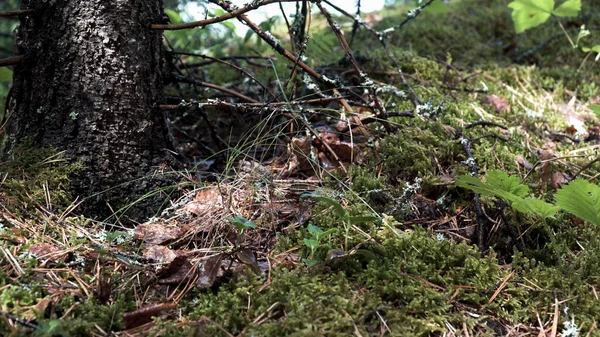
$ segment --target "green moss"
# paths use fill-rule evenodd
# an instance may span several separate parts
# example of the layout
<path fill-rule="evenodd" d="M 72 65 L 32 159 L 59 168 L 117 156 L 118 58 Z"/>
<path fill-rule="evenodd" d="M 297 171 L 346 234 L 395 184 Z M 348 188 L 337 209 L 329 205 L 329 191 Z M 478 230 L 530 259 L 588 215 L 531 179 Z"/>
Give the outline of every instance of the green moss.
<path fill-rule="evenodd" d="M 32 140 L 25 140 L 12 151 L 10 160 L 0 165 L 0 170 L 6 174 L 6 178 L 0 185 L 0 195 L 5 195 L 8 199 L 6 206 L 12 209 L 11 205 L 18 205 L 25 208 L 38 205 L 47 205 L 46 196 L 55 210 L 65 209 L 72 201 L 72 197 L 69 193 L 69 177 L 81 169 L 81 164 L 67 162 L 60 153 L 48 147 L 40 148 L 34 146 Z"/>

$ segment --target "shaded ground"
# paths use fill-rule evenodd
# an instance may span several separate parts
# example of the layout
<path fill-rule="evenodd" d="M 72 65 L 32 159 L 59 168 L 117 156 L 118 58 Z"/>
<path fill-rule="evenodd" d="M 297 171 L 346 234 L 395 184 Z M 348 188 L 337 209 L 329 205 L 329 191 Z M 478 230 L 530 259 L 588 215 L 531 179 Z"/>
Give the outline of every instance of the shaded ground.
<path fill-rule="evenodd" d="M 562 212 L 550 220 L 517 212 L 497 198 L 481 198 L 485 220 L 477 217 L 477 203 L 471 191 L 455 187 L 455 181 L 475 164 L 482 176 L 494 168 L 519 177 L 534 197 L 551 202 L 556 189 L 577 175 L 594 182 L 600 169 L 595 161 L 600 122 L 588 106 L 600 103 L 598 65 L 579 51 L 572 49 L 551 23 L 516 37 L 505 1 L 462 1 L 450 4 L 448 14 L 424 14 L 392 36 L 394 51 L 411 87 L 423 103 L 417 110 L 411 102 L 413 97 L 374 37 L 361 30 L 355 38 L 354 50 L 369 50 L 356 60 L 381 90 L 377 95 L 391 117 L 383 121 L 367 103 L 369 94 L 332 33 L 315 34 L 307 49 L 311 65 L 355 88 L 352 120 L 342 117 L 340 100 L 305 102 L 320 97 L 296 80 L 297 93 L 281 106 L 245 105 L 205 101 L 205 111 L 182 105 L 169 107 L 177 149 L 188 160 L 189 170 L 180 173 L 182 198 L 174 201 L 154 218 L 130 230 L 114 219 L 101 223 L 73 215 L 72 197 L 65 192 L 69 174 L 78 170 L 49 149 L 32 149 L 25 145 L 18 160 L 1 164 L 0 203 L 1 238 L 0 303 L 4 318 L 0 323 L 1 335 L 39 335 L 200 336 L 456 336 L 555 336 L 598 335 L 597 322 L 600 315 L 600 235 L 598 227 Z M 201 74 L 252 97 L 258 96 L 238 81 L 239 71 L 216 66 Z M 269 83 L 290 73 L 289 64 L 278 58 L 275 69 L 256 73 L 258 79 Z M 387 11 L 372 20 L 381 29 L 398 22 L 398 13 Z M 590 3 L 581 12 L 588 27 L 598 27 L 598 14 Z M 166 88 L 174 95 L 190 94 L 184 85 Z M 324 29 L 323 19 L 314 21 L 314 29 Z"/>

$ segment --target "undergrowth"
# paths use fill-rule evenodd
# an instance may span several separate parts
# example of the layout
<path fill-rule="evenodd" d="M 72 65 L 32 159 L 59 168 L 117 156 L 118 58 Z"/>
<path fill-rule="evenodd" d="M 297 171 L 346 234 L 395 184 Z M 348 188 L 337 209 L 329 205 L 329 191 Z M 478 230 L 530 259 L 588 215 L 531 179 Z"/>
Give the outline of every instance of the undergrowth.
<path fill-rule="evenodd" d="M 566 323 L 574 321 L 581 334 L 598 335 L 597 320 L 600 315 L 600 239 L 596 209 L 575 210 L 555 201 L 570 185 L 590 193 L 577 179 L 573 185 L 547 178 L 555 173 L 594 180 L 599 170 L 593 164 L 580 171 L 596 157 L 593 143 L 570 133 L 569 113 L 583 119 L 588 102 L 599 97 L 591 62 L 576 72 L 582 61 L 572 48 L 557 42 L 515 63 L 515 59 L 556 32 L 540 28 L 516 37 L 505 1 L 452 1 L 446 14 L 426 14 L 395 35 L 410 47 L 393 51 L 419 96 L 433 107 L 424 114 L 389 118 L 396 131 L 387 135 L 377 122 L 365 127 L 369 136 L 360 163 L 347 166 L 348 174 L 321 167 L 314 152 L 303 153 L 297 161 L 309 167 L 298 180 L 310 184 L 313 173 L 323 187 L 289 187 L 263 171 L 276 155 L 295 154 L 292 148 L 281 145 L 280 139 L 310 137 L 304 123 L 324 124 L 331 121 L 317 114 L 334 109 L 322 108 L 311 121 L 295 115 L 288 123 L 271 114 L 261 123 L 253 123 L 250 114 L 238 113 L 233 123 L 224 111 L 212 113 L 209 120 L 222 127 L 223 144 L 213 139 L 215 153 L 209 160 L 224 157 L 223 174 L 204 176 L 199 164 L 183 174 L 187 184 L 199 175 L 206 180 L 197 187 L 215 205 L 219 199 L 205 191 L 218 191 L 222 200 L 219 216 L 203 213 L 189 199 L 174 204 L 175 211 L 153 219 L 150 225 L 167 227 L 181 221 L 187 232 L 175 236 L 153 246 L 143 237 L 106 240 L 108 226 L 82 218 L 57 216 L 75 200 L 68 192 L 69 176 L 80 169 L 79 164 L 69 164 L 53 149 L 36 149 L 27 143 L 16 149 L 10 161 L 0 164 L 0 246 L 2 250 L 0 276 L 0 310 L 10 316 L 0 322 L 0 335 L 16 336 L 29 334 L 75 336 L 115 332 L 119 335 L 304 336 L 435 336 L 478 335 L 483 336 L 539 334 L 541 330 L 560 332 Z M 227 256 L 231 265 L 207 284 L 182 278 L 180 285 L 160 284 L 163 263 L 148 259 L 147 249 L 178 253 L 185 271 L 203 273 L 208 258 Z M 386 84 L 402 86 L 398 73 L 367 33 L 360 30 L 356 39 L 373 52 L 360 61 L 366 72 Z M 344 61 L 341 49 L 324 49 L 335 41 L 331 34 L 316 35 L 307 47 L 315 65 L 326 59 L 339 68 Z M 177 306 L 148 316 L 150 320 L 125 332 L 126 314 L 171 301 Z M 381 95 L 389 112 L 413 109 L 405 95 Z M 483 217 L 488 223 L 484 253 L 476 247 L 476 228 Z M 239 73 L 217 67 L 206 72 L 207 77 L 235 81 Z M 267 82 L 289 70 L 283 62 L 256 76 Z M 377 26 L 384 27 L 398 18 L 386 11 Z M 588 129 L 599 124 L 592 114 L 583 121 Z M 35 323 L 35 328 L 15 322 L 14 317 Z M 234 134 L 233 127 L 242 125 L 247 133 Z M 36 252 L 30 253 L 35 244 L 49 244 Z M 463 186 L 481 194 L 477 198 Z M 573 96 L 579 102 L 569 108 Z M 268 266 L 260 270 L 257 260 Z"/>

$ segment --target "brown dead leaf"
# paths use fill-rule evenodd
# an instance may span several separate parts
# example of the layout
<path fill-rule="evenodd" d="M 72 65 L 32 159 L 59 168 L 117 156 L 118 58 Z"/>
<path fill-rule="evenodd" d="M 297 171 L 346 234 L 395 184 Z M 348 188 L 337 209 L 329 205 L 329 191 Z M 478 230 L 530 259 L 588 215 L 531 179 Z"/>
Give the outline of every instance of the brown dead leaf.
<path fill-rule="evenodd" d="M 530 170 L 534 167 L 533 166 L 525 157 L 521 155 L 517 155 L 516 157 L 516 161 L 518 165 L 528 170 Z"/>
<path fill-rule="evenodd" d="M 165 246 L 153 245 L 148 247 L 144 250 L 143 255 L 145 258 L 154 263 L 165 264 L 170 263 L 179 255 L 174 251 Z"/>
<path fill-rule="evenodd" d="M 358 146 L 354 144 L 346 142 L 338 142 L 340 143 L 330 145 L 331 148 L 336 154 L 341 161 L 350 163 L 353 162 L 359 162 L 362 157 Z"/>
<path fill-rule="evenodd" d="M 157 275 L 160 279 L 157 284 L 168 285 L 178 285 L 186 282 L 190 280 L 195 276 L 192 271 L 193 267 L 189 260 L 184 256 L 178 256 L 171 261 L 167 267 L 157 271 Z"/>
<path fill-rule="evenodd" d="M 218 276 L 222 277 L 223 273 L 221 267 L 221 261 L 223 260 L 224 254 L 217 254 L 206 259 L 203 264 L 199 268 L 199 275 L 198 279 L 196 283 L 199 288 L 208 288 L 212 287 L 216 280 Z"/>
<path fill-rule="evenodd" d="M 47 260 L 53 262 L 65 262 L 68 254 L 60 249 L 60 248 L 54 245 L 45 243 L 34 243 L 29 249 L 29 253 L 35 255 L 38 259 L 43 260 Z"/>
<path fill-rule="evenodd" d="M 485 103 L 484 101 L 484 105 L 488 105 L 492 107 L 496 113 L 506 113 L 510 112 L 510 105 L 506 99 L 502 97 L 500 97 L 496 95 L 487 95 Z"/>
<path fill-rule="evenodd" d="M 564 185 L 570 182 L 569 177 L 566 173 L 562 172 L 555 172 L 552 174 L 551 181 L 551 186 L 556 190 L 557 190 Z"/>
<path fill-rule="evenodd" d="M 212 186 L 212 187 L 200 190 L 196 195 L 192 202 L 185 206 L 185 210 L 196 215 L 201 216 L 208 213 L 219 211 L 223 208 L 223 199 L 220 191 L 216 186 Z"/>
<path fill-rule="evenodd" d="M 183 236 L 185 231 L 175 224 L 153 223 L 144 223 L 136 227 L 134 231 L 134 237 L 145 242 L 149 244 L 153 244 L 160 245 L 168 244 Z"/>
<path fill-rule="evenodd" d="M 552 164 L 551 159 L 555 157 L 553 152 L 552 151 L 548 149 L 549 150 L 540 150 L 539 154 L 540 160 L 544 161 L 541 166 L 541 168 L 540 179 L 545 182 L 551 182 L 552 178 Z"/>
<path fill-rule="evenodd" d="M 236 257 L 244 264 L 250 267 L 256 274 L 260 274 L 260 269 L 257 262 L 256 256 L 253 250 L 249 248 L 245 248 L 236 253 Z"/>
<path fill-rule="evenodd" d="M 281 266 L 287 269 L 291 270 L 296 267 L 297 264 L 299 263 L 300 259 L 299 255 L 295 253 L 287 251 L 279 254 L 273 257 L 273 261 L 272 263 L 273 267 L 280 266 Z"/>
<path fill-rule="evenodd" d="M 162 311 L 169 310 L 177 308 L 177 303 L 171 302 L 173 303 L 163 303 L 149 304 L 137 310 L 130 312 L 124 313 L 124 321 L 125 329 L 131 329 L 150 322 L 152 321 L 152 317 L 160 315 Z"/>

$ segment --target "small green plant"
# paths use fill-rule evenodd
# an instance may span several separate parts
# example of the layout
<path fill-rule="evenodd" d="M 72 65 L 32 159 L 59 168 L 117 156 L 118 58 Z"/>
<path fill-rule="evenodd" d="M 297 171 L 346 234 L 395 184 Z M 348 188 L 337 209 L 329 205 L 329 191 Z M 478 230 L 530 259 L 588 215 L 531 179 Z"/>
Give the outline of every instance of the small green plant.
<path fill-rule="evenodd" d="M 459 176 L 455 185 L 466 188 L 478 193 L 483 196 L 491 196 L 500 198 L 508 202 L 516 210 L 523 213 L 535 214 L 544 218 L 553 218 L 555 213 L 559 210 L 563 210 L 591 223 L 600 226 L 600 187 L 585 180 L 581 179 L 577 179 L 571 182 L 557 191 L 554 198 L 556 206 L 541 200 L 529 197 L 525 197 L 530 193 L 528 187 L 521 184 L 518 176 L 509 176 L 505 172 L 494 170 L 490 170 L 485 177 L 486 182 L 471 176 Z"/>
<path fill-rule="evenodd" d="M 338 219 L 342 220 L 345 230 L 345 240 L 344 249 L 348 251 L 348 242 L 349 232 L 353 225 L 371 222 L 376 222 L 380 221 L 380 218 L 375 216 L 351 216 L 349 212 L 337 201 L 331 198 L 315 194 L 304 194 L 300 197 L 306 198 L 309 197 L 324 203 L 328 204 L 334 208 L 334 214 Z"/>
<path fill-rule="evenodd" d="M 53 336 L 69 337 L 70 335 L 60 328 L 61 322 L 62 321 L 54 319 L 55 320 L 50 320 L 46 322 L 42 322 L 37 328 L 34 332 L 34 336 L 46 337 Z"/>
<path fill-rule="evenodd" d="M 559 6 L 555 8 L 555 0 L 515 0 L 507 5 L 512 9 L 512 16 L 515 26 L 516 33 L 521 33 L 528 29 L 536 27 L 546 22 L 551 16 L 558 17 L 570 17 L 577 16 L 581 10 L 581 0 L 568 0 L 564 2 Z M 580 40 L 585 37 L 591 35 L 590 31 L 586 29 L 582 26 L 575 42 L 574 43 L 560 22 L 558 22 L 565 35 L 573 48 L 578 48 Z M 589 47 L 581 46 L 582 51 L 587 53 L 592 52 L 597 52 L 600 57 L 600 45 L 596 45 Z"/>
<path fill-rule="evenodd" d="M 523 213 L 535 214 L 543 218 L 553 218 L 555 213 L 559 210 L 559 207 L 538 199 L 526 197 L 529 193 L 529 188 L 520 183 L 520 178 L 516 176 L 509 176 L 505 172 L 496 170 L 490 170 L 485 177 L 486 183 L 475 177 L 469 176 L 459 176 L 456 182 L 457 186 L 469 189 L 483 196 L 491 196 L 500 198 L 508 202 L 516 210 Z"/>
<path fill-rule="evenodd" d="M 570 213 L 593 224 L 600 226 L 600 187 L 585 180 L 581 179 L 576 179 L 565 186 L 558 191 L 555 196 L 556 203 L 561 209 Z"/>
<path fill-rule="evenodd" d="M 245 230 L 252 229 L 256 228 L 256 224 L 253 222 L 240 215 L 236 215 L 233 219 L 229 219 L 230 222 L 236 227 L 238 231 L 237 240 L 239 241 L 242 235 Z"/>
<path fill-rule="evenodd" d="M 315 225 L 309 224 L 307 228 L 310 238 L 304 238 L 303 241 L 306 246 L 310 251 L 308 258 L 303 258 L 302 261 L 309 266 L 313 266 L 323 261 L 313 259 L 314 255 L 317 250 L 322 247 L 330 248 L 330 245 L 327 243 L 321 243 L 322 239 L 337 231 L 338 229 L 334 228 L 324 231 Z"/>

